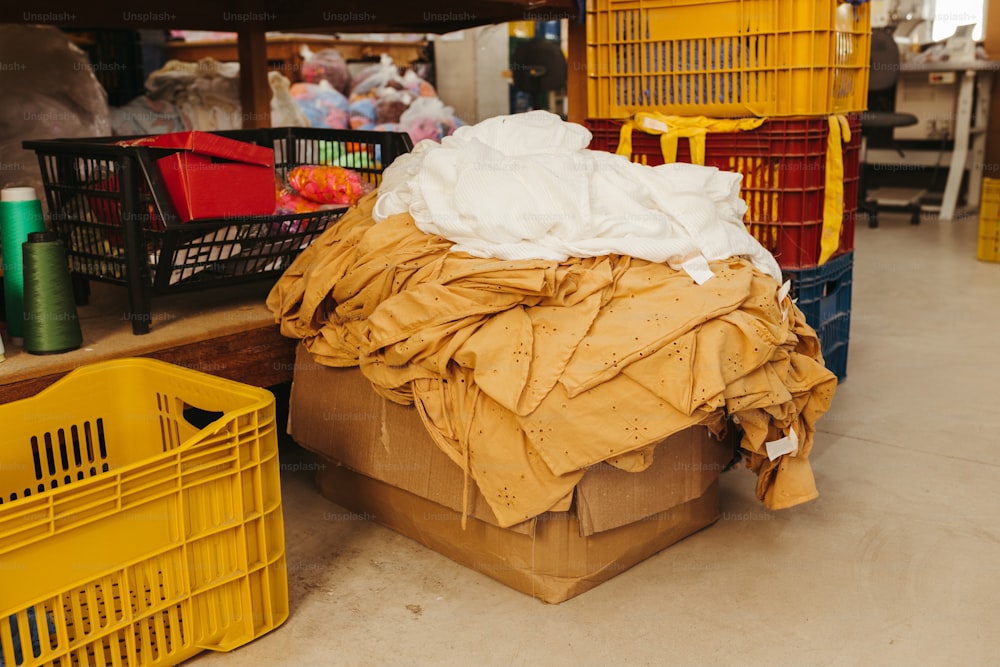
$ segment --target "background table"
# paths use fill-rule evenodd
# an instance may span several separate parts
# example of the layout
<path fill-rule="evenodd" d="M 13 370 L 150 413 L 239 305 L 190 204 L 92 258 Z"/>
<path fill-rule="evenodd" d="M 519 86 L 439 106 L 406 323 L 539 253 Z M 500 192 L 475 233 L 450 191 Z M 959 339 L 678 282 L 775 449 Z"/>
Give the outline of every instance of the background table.
<path fill-rule="evenodd" d="M 939 214 L 940 220 L 954 219 L 965 170 L 969 171 L 966 193 L 966 206 L 976 209 L 979 205 L 985 159 L 991 92 L 994 73 L 1000 65 L 998 61 L 973 61 L 975 62 L 907 63 L 900 64 L 900 79 L 913 79 L 939 73 L 950 72 L 955 74 L 955 81 L 950 91 L 946 85 L 941 86 L 941 95 L 951 96 L 954 101 L 953 108 L 954 131 L 952 136 L 953 146 L 948 161 L 948 174 Z M 901 164 L 935 166 L 941 160 L 942 152 L 938 146 L 940 142 L 932 141 L 927 149 L 906 148 L 903 158 L 892 148 L 868 149 L 868 162 L 872 164 Z M 897 104 L 897 111 L 912 113 L 918 117 L 926 111 L 918 107 L 908 107 Z"/>

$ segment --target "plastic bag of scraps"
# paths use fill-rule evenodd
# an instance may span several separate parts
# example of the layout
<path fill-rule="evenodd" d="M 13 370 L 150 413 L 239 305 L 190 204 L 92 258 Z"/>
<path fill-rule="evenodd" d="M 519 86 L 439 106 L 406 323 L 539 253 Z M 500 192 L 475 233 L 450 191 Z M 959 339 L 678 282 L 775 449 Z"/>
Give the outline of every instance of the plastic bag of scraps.
<path fill-rule="evenodd" d="M 352 97 L 349 103 L 349 123 L 351 129 L 364 130 L 369 130 L 374 129 L 376 117 L 376 113 L 375 106 L 376 102 L 375 98 L 367 96 L 362 96 L 358 97 Z"/>
<path fill-rule="evenodd" d="M 346 129 L 350 127 L 349 110 L 349 104 L 347 98 L 327 81 L 323 80 L 318 83 L 297 82 L 291 85 L 291 95 L 295 102 L 305 115 L 310 127 L 336 129 Z"/>
<path fill-rule="evenodd" d="M 349 97 L 352 101 L 355 97 L 366 96 L 370 94 L 376 89 L 389 87 L 404 89 L 406 85 L 396 66 L 388 55 L 382 54 L 380 61 L 365 68 L 355 74 L 351 82 Z"/>
<path fill-rule="evenodd" d="M 414 145 L 425 139 L 440 141 L 443 137 L 451 135 L 457 128 L 465 124 L 454 115 L 454 108 L 445 105 L 439 97 L 418 97 L 401 116 L 398 124 L 399 130 L 408 133 Z"/>
<path fill-rule="evenodd" d="M 389 87 L 377 89 L 375 97 L 375 124 L 399 123 L 402 115 L 408 109 L 415 99 L 410 92 Z"/>
<path fill-rule="evenodd" d="M 346 94 L 350 88 L 351 76 L 345 59 L 337 49 L 329 48 L 314 52 L 304 44 L 300 51 L 303 58 L 301 69 L 301 80 L 308 83 L 318 83 L 325 81 L 342 94 Z"/>
<path fill-rule="evenodd" d="M 363 196 L 373 189 L 373 185 L 363 180 L 358 172 L 344 167 L 331 165 L 301 165 L 292 169 L 284 180 L 278 180 L 276 213 L 283 214 L 310 212 L 353 205 Z"/>

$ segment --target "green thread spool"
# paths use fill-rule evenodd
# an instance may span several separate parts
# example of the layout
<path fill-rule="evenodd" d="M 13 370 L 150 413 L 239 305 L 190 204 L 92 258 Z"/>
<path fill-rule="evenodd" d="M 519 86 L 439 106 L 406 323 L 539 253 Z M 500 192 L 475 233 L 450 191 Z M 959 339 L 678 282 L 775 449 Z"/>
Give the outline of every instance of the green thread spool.
<path fill-rule="evenodd" d="M 32 232 L 22 247 L 23 260 L 24 292 L 24 349 L 31 354 L 55 354 L 77 349 L 82 343 L 82 334 L 78 320 L 66 254 L 61 242 L 55 232 Z"/>
<path fill-rule="evenodd" d="M 0 191 L 0 249 L 3 253 L 4 292 L 7 329 L 12 338 L 23 338 L 23 300 L 24 284 L 21 247 L 30 233 L 45 231 L 45 226 L 41 206 L 33 187 L 9 187 Z"/>

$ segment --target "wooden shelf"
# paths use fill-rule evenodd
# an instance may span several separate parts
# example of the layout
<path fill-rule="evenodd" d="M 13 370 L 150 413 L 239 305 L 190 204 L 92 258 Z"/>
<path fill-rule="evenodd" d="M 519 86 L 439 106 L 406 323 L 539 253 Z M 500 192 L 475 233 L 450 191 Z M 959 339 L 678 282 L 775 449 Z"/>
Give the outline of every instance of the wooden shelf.
<path fill-rule="evenodd" d="M 270 89 L 267 79 L 267 32 L 354 33 L 428 33 L 441 34 L 481 25 L 527 20 L 579 19 L 577 0 L 438 0 L 434 2 L 387 2 L 376 5 L 366 0 L 348 0 L 336 3 L 316 2 L 285 3 L 281 0 L 210 0 L 178 2 L 166 5 L 160 0 L 111 0 L 83 5 L 76 0 L 48 0 L 41 10 L 27 10 L 19 3 L 3 3 L 0 7 L 0 23 L 44 24 L 65 28 L 183 29 L 236 32 L 244 126 L 248 128 L 270 127 Z"/>
<path fill-rule="evenodd" d="M 239 32 L 243 30 L 324 33 L 430 33 L 441 34 L 475 26 L 522 20 L 576 19 L 578 14 L 577 0 L 433 0 L 426 2 L 387 2 L 373 3 L 366 0 L 341 0 L 335 3 L 307 1 L 287 4 L 284 0 L 211 0 L 165 3 L 160 0 L 105 0 L 99 3 L 81 3 L 77 0 L 47 0 L 38 10 L 28 9 L 21 3 L 1 3 L 0 22 L 13 23 L 48 24 L 62 27 L 148 29 L 180 29 Z"/>
<path fill-rule="evenodd" d="M 388 55 L 395 64 L 402 66 L 408 65 L 422 58 L 427 41 L 373 41 L 317 35 L 266 35 L 266 57 L 267 69 L 281 72 L 293 82 L 300 81 L 303 61 L 302 48 L 307 47 L 314 52 L 335 47 L 348 62 L 376 60 L 383 54 Z M 204 58 L 212 58 L 218 61 L 235 61 L 239 59 L 237 40 L 183 41 L 168 42 L 166 46 L 167 58 L 187 62 L 196 62 Z"/>

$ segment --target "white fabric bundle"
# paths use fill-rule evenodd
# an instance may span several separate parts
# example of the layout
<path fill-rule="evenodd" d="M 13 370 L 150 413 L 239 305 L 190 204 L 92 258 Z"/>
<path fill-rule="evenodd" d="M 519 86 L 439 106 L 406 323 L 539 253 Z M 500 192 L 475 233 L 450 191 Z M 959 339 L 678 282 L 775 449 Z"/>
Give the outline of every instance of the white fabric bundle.
<path fill-rule="evenodd" d="M 563 260 L 567 258 L 622 254 L 683 268 L 700 284 L 712 276 L 707 261 L 747 255 L 758 269 L 781 282 L 781 271 L 774 257 L 748 233 L 742 221 L 747 205 L 739 198 L 741 174 L 683 163 L 648 167 L 607 152 L 587 150 L 592 136 L 587 129 L 543 110 L 493 118 L 462 128 L 440 142 L 422 141 L 386 169 L 374 210 L 375 221 L 407 211 L 421 230 L 454 241 L 453 250 L 479 257 Z"/>

